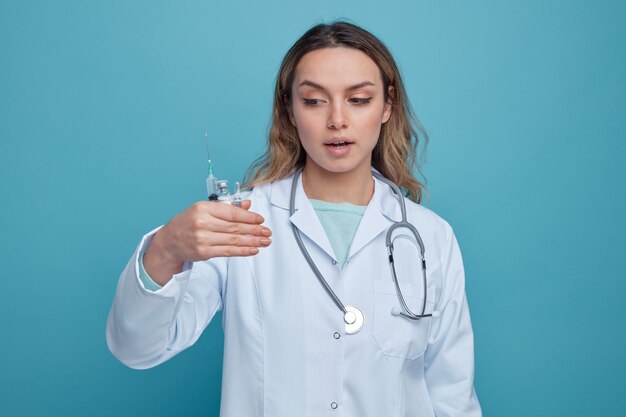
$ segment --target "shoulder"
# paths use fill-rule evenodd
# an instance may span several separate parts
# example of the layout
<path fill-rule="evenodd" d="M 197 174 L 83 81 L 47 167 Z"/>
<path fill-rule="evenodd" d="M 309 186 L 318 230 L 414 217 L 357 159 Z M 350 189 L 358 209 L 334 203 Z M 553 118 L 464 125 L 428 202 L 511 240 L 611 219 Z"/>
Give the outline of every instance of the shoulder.
<path fill-rule="evenodd" d="M 289 192 L 291 185 L 291 177 L 275 180 L 277 181 L 263 183 L 255 185 L 252 189 L 248 190 L 242 195 L 244 199 L 250 199 L 252 204 L 250 208 L 256 211 L 269 211 L 272 206 L 276 208 L 288 210 L 289 204 Z"/>
<path fill-rule="evenodd" d="M 263 183 L 255 185 L 253 189 L 249 191 L 248 197 L 252 202 L 254 204 L 260 205 L 264 204 L 269 205 L 271 204 L 284 209 L 288 209 L 289 205 L 289 198 L 293 176 L 289 176 L 275 181 Z"/>
<path fill-rule="evenodd" d="M 431 209 L 415 202 L 404 196 L 404 200 L 407 208 L 407 216 L 418 216 L 427 220 L 432 223 L 437 225 L 445 229 L 451 229 L 451 227 L 447 220 L 437 213 Z"/>
<path fill-rule="evenodd" d="M 243 198 L 252 200 L 253 202 L 261 200 L 270 200 L 271 198 L 272 182 L 266 182 L 268 183 L 257 184 L 252 188 L 241 193 Z"/>
<path fill-rule="evenodd" d="M 442 247 L 447 246 L 455 232 L 449 222 L 440 215 L 431 209 L 416 203 L 406 197 L 404 198 L 407 210 L 407 220 L 418 228 L 425 231 L 435 243 L 437 246 Z"/>

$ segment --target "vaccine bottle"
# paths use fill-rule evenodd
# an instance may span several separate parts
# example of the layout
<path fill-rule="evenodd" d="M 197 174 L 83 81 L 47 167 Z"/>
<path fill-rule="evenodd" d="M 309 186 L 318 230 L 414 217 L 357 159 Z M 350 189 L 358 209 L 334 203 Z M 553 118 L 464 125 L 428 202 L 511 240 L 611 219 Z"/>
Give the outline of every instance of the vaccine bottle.
<path fill-rule="evenodd" d="M 230 192 L 228 189 L 228 181 L 226 180 L 218 180 L 217 183 L 217 201 L 221 203 L 228 204 L 232 204 L 232 200 Z"/>
<path fill-rule="evenodd" d="M 241 207 L 242 205 L 241 187 L 239 182 L 235 182 L 235 193 L 232 197 L 232 204 L 238 207 Z"/>

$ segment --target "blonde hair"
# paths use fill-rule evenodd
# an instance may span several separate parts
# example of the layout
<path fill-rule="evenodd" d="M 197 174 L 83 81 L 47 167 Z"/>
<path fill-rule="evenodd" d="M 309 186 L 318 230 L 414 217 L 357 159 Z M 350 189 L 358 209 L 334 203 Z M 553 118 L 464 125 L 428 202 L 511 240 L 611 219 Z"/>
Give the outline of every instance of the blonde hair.
<path fill-rule="evenodd" d="M 292 174 L 305 163 L 306 154 L 299 139 L 297 129 L 290 123 L 289 112 L 291 104 L 291 87 L 293 83 L 297 64 L 306 53 L 321 48 L 344 47 L 355 48 L 367 54 L 377 65 L 381 72 L 385 96 L 385 100 L 393 103 L 390 119 L 382 125 L 379 139 L 372 153 L 372 165 L 401 188 L 409 199 L 419 203 L 425 190 L 425 185 L 414 177 L 412 170 L 416 170 L 423 176 L 417 163 L 416 150 L 419 143 L 423 141 L 425 146 L 428 140 L 427 135 L 412 110 L 402 82 L 401 76 L 393 57 L 381 41 L 369 32 L 351 23 L 343 21 L 336 21 L 329 24 L 318 24 L 307 31 L 290 49 L 284 57 L 277 76 L 275 90 L 271 125 L 269 130 L 267 151 L 250 166 L 246 174 L 244 188 L 251 188 L 256 185 L 281 179 Z M 388 95 L 389 86 L 393 87 L 394 94 Z"/>

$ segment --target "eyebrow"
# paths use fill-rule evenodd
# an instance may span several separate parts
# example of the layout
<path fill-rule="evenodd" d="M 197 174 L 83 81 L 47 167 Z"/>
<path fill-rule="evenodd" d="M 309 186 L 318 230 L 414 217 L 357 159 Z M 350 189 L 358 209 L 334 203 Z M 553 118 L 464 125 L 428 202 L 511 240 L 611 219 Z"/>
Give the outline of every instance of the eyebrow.
<path fill-rule="evenodd" d="M 299 85 L 299 87 L 305 86 L 309 86 L 325 92 L 327 92 L 327 91 L 324 87 L 319 84 L 309 80 L 304 79 Z M 348 91 L 357 89 L 366 86 L 375 86 L 374 82 L 368 81 L 364 81 L 357 84 L 351 86 L 346 89 Z"/>

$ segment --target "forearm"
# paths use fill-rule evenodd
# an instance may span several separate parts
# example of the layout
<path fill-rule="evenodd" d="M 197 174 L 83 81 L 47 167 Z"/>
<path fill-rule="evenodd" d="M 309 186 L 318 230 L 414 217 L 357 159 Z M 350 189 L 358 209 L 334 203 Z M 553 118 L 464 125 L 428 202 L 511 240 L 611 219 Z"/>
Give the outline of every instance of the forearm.
<path fill-rule="evenodd" d="M 108 344 L 111 351 L 120 361 L 130 367 L 141 369 L 154 366 L 166 360 L 169 356 L 166 348 L 170 342 L 170 332 L 175 323 L 177 306 L 185 290 L 190 272 L 180 273 L 174 281 L 156 293 L 144 288 L 138 274 L 138 258 L 145 246 L 150 244 L 154 231 L 145 236 L 123 271 L 120 277 L 115 296 L 108 318 L 106 335 Z"/>
<path fill-rule="evenodd" d="M 474 388 L 474 338 L 465 289 L 465 276 L 462 258 L 456 238 L 449 228 L 447 248 L 442 258 L 443 290 L 437 308 L 440 312 L 439 316 L 431 325 L 429 345 L 425 355 L 425 377 L 436 416 L 447 417 L 482 417 L 482 412 Z"/>
<path fill-rule="evenodd" d="M 163 286 L 169 282 L 174 275 L 180 273 L 182 270 L 184 262 L 173 258 L 170 252 L 164 247 L 162 238 L 163 236 L 163 228 L 153 238 L 143 257 L 143 265 L 147 273 L 156 284 Z"/>
<path fill-rule="evenodd" d="M 226 258 L 217 258 L 210 261 L 183 264 L 182 271 L 176 274 L 161 288 L 154 291 L 145 288 L 139 274 L 139 257 L 142 252 L 152 241 L 158 228 L 144 236 L 120 277 L 115 296 L 108 318 L 106 335 L 109 349 L 123 364 L 136 369 L 144 369 L 158 365 L 194 343 L 214 316 L 222 307 L 222 287 L 227 274 L 227 265 Z"/>

